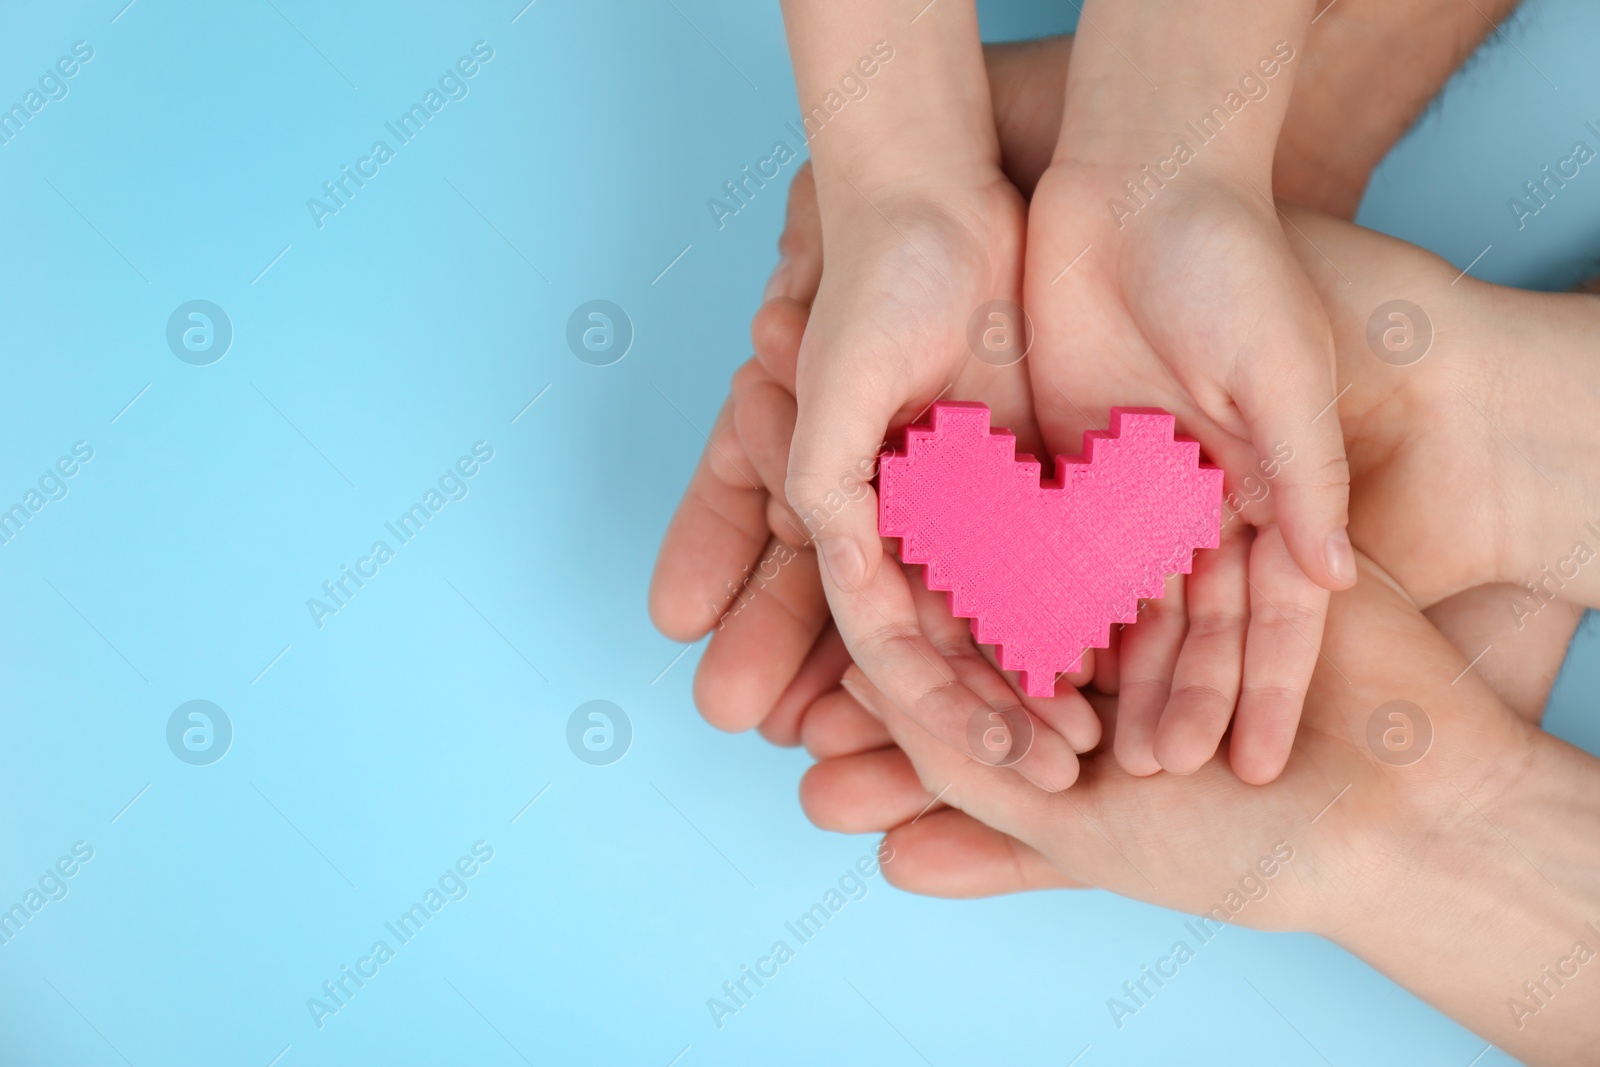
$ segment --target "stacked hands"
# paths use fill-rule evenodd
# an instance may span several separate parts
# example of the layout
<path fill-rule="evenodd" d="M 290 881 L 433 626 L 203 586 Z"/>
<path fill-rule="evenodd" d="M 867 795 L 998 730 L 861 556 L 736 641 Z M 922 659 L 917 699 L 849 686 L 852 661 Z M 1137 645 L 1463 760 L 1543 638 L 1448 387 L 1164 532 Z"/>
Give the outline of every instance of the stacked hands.
<path fill-rule="evenodd" d="M 1346 1 L 1317 20 L 1306 3 L 1085 4 L 1085 35 L 979 50 L 971 6 L 933 5 L 911 25 L 871 4 L 785 4 L 802 101 L 880 37 L 904 36 L 868 98 L 819 133 L 792 186 L 779 263 L 752 327 L 756 357 L 741 367 L 661 550 L 649 603 L 660 630 L 685 642 L 715 630 L 695 677 L 695 699 L 710 723 L 811 751 L 801 802 L 823 828 L 888 834 L 887 877 L 910 890 L 951 897 L 1090 885 L 1188 912 L 1207 912 L 1280 841 L 1294 850 L 1266 900 L 1212 915 L 1254 927 L 1316 931 L 1335 940 L 1494 1042 L 1533 1062 L 1591 1062 L 1600 1036 L 1600 976 L 1577 980 L 1563 966 L 1600 916 L 1600 765 L 1536 727 L 1582 606 L 1600 605 L 1600 485 L 1600 379 L 1585 362 L 1600 321 L 1600 299 L 1512 291 L 1475 281 L 1429 253 L 1349 224 L 1369 172 L 1487 27 L 1417 2 Z M 1114 405 L 1163 407 L 1226 475 L 1221 539 L 1045 698 L 1032 697 L 877 534 L 876 464 L 883 440 L 940 399 L 984 401 L 1025 453 L 1072 456 Z M 974 710 L 1000 705 L 1025 709 L 1031 741 L 997 766 L 968 747 Z M 1025 307 L 1026 358 L 993 359 L 968 343 L 975 308 Z M 1369 339 L 1374 312 L 1398 298 L 1423 309 L 1417 352 L 1387 360 Z M 1460 32 L 1395 63 L 1407 19 L 1456 20 Z M 1389 728 L 1431 731 L 1431 747 L 1397 760 L 1377 741 Z M 1371 78 L 1372 56 L 1387 53 L 1386 83 Z"/>

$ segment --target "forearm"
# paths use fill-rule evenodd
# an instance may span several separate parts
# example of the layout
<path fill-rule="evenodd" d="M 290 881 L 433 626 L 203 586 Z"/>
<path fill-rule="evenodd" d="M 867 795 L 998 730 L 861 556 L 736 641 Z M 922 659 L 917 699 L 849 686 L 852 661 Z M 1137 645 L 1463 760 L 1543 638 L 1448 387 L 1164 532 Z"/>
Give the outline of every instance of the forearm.
<path fill-rule="evenodd" d="M 854 207 L 852 200 L 945 187 L 997 168 L 998 149 L 973 0 L 948 0 L 928 6 L 913 22 L 904 5 L 881 0 L 784 0 L 783 9 L 798 91 L 816 175 L 820 207 L 826 219 L 837 206 Z"/>
<path fill-rule="evenodd" d="M 1348 219 L 1354 217 L 1372 170 L 1413 123 L 1465 59 L 1517 5 L 1520 0 L 1479 0 L 1465 4 L 1455 0 L 1339 0 L 1330 8 L 1325 5 L 1310 28 L 1295 93 L 1281 131 L 1272 177 L 1277 196 Z"/>
<path fill-rule="evenodd" d="M 1351 909 L 1320 931 L 1488 1040 L 1532 1064 L 1591 1064 L 1600 1048 L 1600 762 L 1529 726 L 1529 759 L 1511 774 L 1503 790 L 1460 776 L 1459 789 L 1444 781 L 1425 812 L 1416 811 L 1404 851 L 1388 852 Z"/>
<path fill-rule="evenodd" d="M 1310 26 L 1303 54 L 1293 62 L 1301 66 L 1282 122 L 1273 160 L 1272 187 L 1276 198 L 1352 220 L 1375 167 L 1415 121 L 1464 60 L 1516 6 L 1519 0 L 1481 0 L 1474 6 L 1454 0 L 1339 0 L 1330 7 L 1325 4 Z M 1062 122 L 1065 81 L 1074 38 L 1061 36 L 986 46 L 985 50 L 1005 172 L 1027 196 L 1052 158 Z M 1085 41 L 1096 32 L 1084 22 Z"/>
<path fill-rule="evenodd" d="M 1221 175 L 1240 184 L 1249 181 L 1268 194 L 1273 153 L 1284 118 L 1313 11 L 1311 0 L 1086 0 L 1071 68 L 1057 161 L 1110 168 L 1149 165 L 1170 181 L 1181 167 Z"/>

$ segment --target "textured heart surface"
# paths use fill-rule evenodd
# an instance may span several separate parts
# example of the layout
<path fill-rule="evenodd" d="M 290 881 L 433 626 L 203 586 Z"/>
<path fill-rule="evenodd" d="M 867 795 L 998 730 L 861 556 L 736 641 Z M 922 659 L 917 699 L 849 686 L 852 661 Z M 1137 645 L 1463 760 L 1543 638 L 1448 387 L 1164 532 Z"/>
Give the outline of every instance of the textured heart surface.
<path fill-rule="evenodd" d="M 983 404 L 944 402 L 933 405 L 931 425 L 907 429 L 905 450 L 886 457 L 880 465 L 880 533 L 901 539 L 903 562 L 925 565 L 928 588 L 950 593 L 953 615 L 971 619 L 977 641 L 997 646 L 1000 667 L 1020 672 L 1028 696 L 1051 697 L 1058 674 L 1079 669 L 1085 649 L 1108 647 L 1111 624 L 1136 622 L 1139 599 L 1162 597 L 1166 575 L 1190 572 L 1195 550 L 1219 545 L 1223 471 L 1200 463 L 1199 443 L 1174 436 L 1175 417 L 1156 408 L 1112 408 L 1110 432 L 1086 432 L 1083 457 L 1056 456 L 1056 481 L 1041 484 L 1041 464 L 1029 455 L 1015 455 L 1016 439 L 1005 431 L 990 431 L 990 410 Z"/>

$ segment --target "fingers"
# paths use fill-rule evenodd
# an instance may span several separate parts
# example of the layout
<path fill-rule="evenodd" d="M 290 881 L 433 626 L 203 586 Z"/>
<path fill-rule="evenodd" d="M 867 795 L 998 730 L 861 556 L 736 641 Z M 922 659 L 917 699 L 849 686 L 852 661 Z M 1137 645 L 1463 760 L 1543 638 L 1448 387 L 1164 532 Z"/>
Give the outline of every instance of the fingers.
<path fill-rule="evenodd" d="M 708 722 L 720 729 L 737 732 L 752 728 L 764 719 L 794 681 L 828 619 L 817 572 L 815 553 L 796 550 L 775 540 L 771 541 L 702 657 L 694 682 L 695 702 Z"/>
<path fill-rule="evenodd" d="M 780 498 L 769 498 L 767 512 L 772 528 L 783 544 L 772 544 L 750 578 L 716 640 L 703 657 L 696 690 L 703 712 L 715 725 L 738 731 L 758 724 L 764 737 L 776 744 L 793 745 L 800 741 L 802 715 L 817 698 L 836 686 L 850 655 L 829 619 L 813 552 L 804 547 L 805 531 Z M 738 397 L 734 417 L 741 447 L 762 484 L 781 486 L 795 411 L 793 398 L 778 384 L 761 378 L 745 388 Z M 794 658 L 799 646 L 811 633 L 820 633 L 801 664 Z M 787 680 L 783 675 L 797 666 L 797 671 Z"/>
<path fill-rule="evenodd" d="M 1093 677 L 1086 684 L 1103 694 L 1114 696 L 1118 694 L 1120 688 L 1121 654 L 1122 635 L 1124 628 L 1122 624 L 1114 624 L 1111 630 L 1108 648 L 1095 650 Z"/>
<path fill-rule="evenodd" d="M 769 281 L 763 303 L 752 320 L 752 341 L 756 357 L 771 379 L 793 394 L 796 390 L 796 370 L 799 351 L 810 309 L 820 283 L 823 266 L 821 222 L 810 161 L 801 166 L 790 186 L 785 228 L 779 240 L 780 260 Z M 782 482 L 768 483 L 776 491 L 781 490 Z"/>
<path fill-rule="evenodd" d="M 1184 575 L 1167 577 L 1164 597 L 1142 600 L 1137 622 L 1123 627 L 1120 640 L 1121 673 L 1116 728 L 1112 746 L 1118 763 L 1130 774 L 1141 776 L 1157 773 L 1162 768 L 1155 755 L 1155 739 L 1161 714 L 1169 700 L 1173 675 L 1187 627 Z"/>
<path fill-rule="evenodd" d="M 707 447 L 664 536 L 649 589 L 649 612 L 656 627 L 672 640 L 696 641 L 715 625 L 738 591 L 746 568 L 754 564 L 767 541 L 766 494 L 740 444 L 734 425 L 735 398 L 729 397 L 713 426 Z"/>
<path fill-rule="evenodd" d="M 1005 672 L 999 665 L 994 646 L 974 645 L 976 651 L 990 667 L 1008 683 L 1013 691 L 1012 699 L 1018 702 L 1040 722 L 1064 738 L 1075 753 L 1089 752 L 1098 745 L 1102 735 L 1102 721 L 1078 690 L 1091 682 L 1095 670 L 1095 650 L 1086 650 L 1083 657 L 1084 669 L 1059 675 L 1055 682 L 1055 696 L 1037 699 L 1023 692 L 1018 672 Z M 956 620 L 952 618 L 948 625 L 944 638 L 930 636 L 936 647 L 943 649 L 949 644 L 955 647 L 973 642 L 967 620 Z M 942 600 L 930 608 L 937 611 L 948 603 Z M 914 585 L 919 602 L 924 591 Z"/>
<path fill-rule="evenodd" d="M 1225 531 L 1218 550 L 1197 552 L 1185 590 L 1187 601 L 1187 633 L 1173 673 L 1171 693 L 1156 732 L 1154 754 L 1161 767 L 1174 774 L 1190 774 L 1213 757 L 1234 713 L 1239 694 L 1247 625 L 1249 621 L 1248 576 L 1250 528 L 1240 521 Z"/>
<path fill-rule="evenodd" d="M 888 831 L 883 854 L 893 857 L 883 863 L 886 880 L 906 891 L 944 898 L 974 898 L 1039 889 L 1080 887 L 1058 870 L 1037 850 L 954 809 L 936 809 L 916 820 Z"/>
<path fill-rule="evenodd" d="M 734 393 L 717 420 L 706 452 L 664 537 L 649 595 L 651 618 L 662 632 L 675 640 L 692 641 L 706 634 L 737 593 L 744 567 L 754 564 L 767 539 L 751 517 L 768 512 L 767 490 L 781 496 L 786 469 L 770 467 L 757 474 L 733 434 L 738 392 L 751 379 L 769 376 L 790 393 L 795 390 L 795 367 L 809 304 L 815 295 L 822 269 L 822 236 L 814 183 L 809 162 L 798 171 L 790 187 L 788 218 L 779 245 L 783 257 L 768 288 L 768 298 L 751 323 L 756 360 L 736 375 Z M 773 525 L 792 545 L 804 540 L 776 506 Z M 763 445 L 780 436 L 785 467 L 793 422 L 790 415 L 787 433 L 768 432 L 759 439 Z M 764 398 L 763 410 L 770 413 L 772 403 Z"/>
<path fill-rule="evenodd" d="M 740 479 L 732 490 L 699 475 L 668 532 L 656 581 L 652 586 L 652 616 L 684 588 L 705 589 L 712 574 L 722 576 L 715 604 L 731 613 L 703 657 L 695 681 L 696 700 L 707 720 L 724 729 L 742 730 L 758 724 L 769 741 L 790 746 L 798 742 L 803 711 L 820 695 L 835 686 L 849 655 L 832 627 L 822 633 L 828 614 L 807 532 L 781 497 L 796 417 L 792 393 L 799 345 L 821 272 L 821 232 L 814 187 L 807 164 L 791 185 L 788 222 L 779 247 L 784 257 L 768 286 L 768 299 L 751 323 L 756 362 L 718 421 L 704 468 Z M 756 508 L 781 544 L 762 542 L 767 551 L 758 561 L 748 546 L 756 532 L 748 520 Z M 714 621 L 703 612 L 690 618 L 703 631 Z M 724 575 L 732 561 L 741 567 L 731 581 Z M 741 589 L 738 579 L 754 562 L 755 569 Z M 690 624 L 668 617 L 683 630 Z M 725 521 L 730 510 L 737 522 Z"/>
<path fill-rule="evenodd" d="M 774 535 L 793 547 L 806 546 L 809 540 L 808 532 L 782 499 L 788 456 L 795 426 L 796 408 L 793 396 L 783 386 L 764 378 L 749 385 L 740 393 L 734 412 L 734 421 L 741 446 L 755 471 L 758 482 L 774 494 L 766 513 Z"/>
<path fill-rule="evenodd" d="M 1068 672 L 1058 676 L 1057 683 L 1065 682 L 1075 688 L 1080 688 L 1091 683 L 1097 672 L 1097 661 L 1099 650 L 1090 648 L 1083 651 L 1079 670 Z"/>
<path fill-rule="evenodd" d="M 830 592 L 830 603 L 856 665 L 845 673 L 865 684 L 871 678 L 884 703 L 890 703 L 965 760 L 972 751 L 971 739 L 974 721 L 983 729 L 982 716 L 996 707 L 1016 707 L 1010 687 L 968 646 L 968 652 L 951 663 L 922 631 L 908 576 L 897 563 L 881 567 L 871 584 Z M 1050 792 L 1064 788 L 1077 778 L 1077 758 L 1065 740 L 1018 708 L 1033 728 L 1028 753 L 1015 762 L 1015 769 L 1032 784 Z"/>
<path fill-rule="evenodd" d="M 947 897 L 978 897 L 1025 890 L 1076 886 L 1031 847 L 960 812 L 952 811 L 933 801 L 903 751 L 893 747 L 826 757 L 808 772 L 801 784 L 802 804 L 808 816 L 822 828 L 848 833 L 888 830 L 893 859 L 884 864 L 889 881 L 908 891 Z M 838 715 L 859 716 L 875 724 L 879 721 L 841 691 L 824 698 L 806 717 L 808 736 L 820 722 Z"/>
<path fill-rule="evenodd" d="M 804 730 L 804 723 L 815 703 L 825 694 L 837 689 L 841 675 L 849 664 L 849 654 L 832 623 L 827 623 L 796 674 L 775 705 L 760 722 L 759 731 L 765 739 L 777 745 L 793 746 L 801 742 Z"/>
<path fill-rule="evenodd" d="M 986 703 L 969 711 L 961 751 L 983 762 L 1012 767 L 1030 781 L 1054 792 L 1068 787 L 1076 779 L 1079 768 L 1074 745 L 1056 726 L 1065 726 L 1091 747 L 1098 741 L 1099 720 L 1078 691 L 1068 686 L 1060 696 L 1034 701 L 1024 700 L 979 650 L 972 636 L 969 621 L 951 615 L 947 593 L 930 590 L 919 580 L 913 582 L 912 593 L 920 629 L 964 683 Z"/>
<path fill-rule="evenodd" d="M 1307 578 L 1290 555 L 1277 524 L 1258 530 L 1249 558 L 1250 608 L 1242 687 L 1235 718 L 1229 758 L 1235 775 L 1245 783 L 1261 785 L 1276 779 L 1287 762 L 1312 676 L 1317 666 L 1330 599 L 1329 592 Z"/>
<path fill-rule="evenodd" d="M 791 393 L 795 393 L 798 355 L 809 313 L 809 305 L 787 297 L 775 297 L 762 304 L 752 319 L 751 330 L 752 344 L 757 361 L 769 377 Z"/>
<path fill-rule="evenodd" d="M 966 721 L 972 709 L 984 702 L 962 684 L 927 638 L 920 633 L 908 578 L 898 565 L 881 567 L 871 583 L 830 590 L 830 605 L 856 666 L 845 673 L 879 679 L 884 701 L 904 708 L 907 715 L 950 746 L 964 745 Z"/>
<path fill-rule="evenodd" d="M 893 743 L 886 727 L 842 687 L 820 697 L 807 710 L 801 722 L 801 739 L 808 753 L 820 760 L 888 747 Z"/>
<path fill-rule="evenodd" d="M 779 240 L 780 259 L 767 284 L 764 301 L 782 296 L 808 306 L 814 298 L 820 283 L 823 264 L 822 226 L 812 165 L 808 159 L 796 172 L 789 189 L 785 226 Z"/>
<path fill-rule="evenodd" d="M 859 703 L 887 726 L 901 754 L 910 761 L 926 803 L 939 802 L 961 810 L 1001 832 L 1017 836 L 1040 848 L 1062 826 L 1064 793 L 1049 793 L 1038 789 L 1007 768 L 985 764 L 942 742 L 912 720 L 864 676 L 853 668 L 847 673 Z"/>
<path fill-rule="evenodd" d="M 803 386 L 783 493 L 814 540 L 828 577 L 836 588 L 857 588 L 872 581 L 881 569 L 882 547 L 877 528 L 878 497 L 869 484 L 876 471 L 877 457 L 885 431 L 899 406 L 887 381 L 858 381 L 846 368 L 853 362 L 860 368 L 871 362 L 834 360 L 830 369 L 808 390 Z"/>
<path fill-rule="evenodd" d="M 1049 698 L 1035 698 L 1019 693 L 1015 695 L 1022 705 L 1047 727 L 1063 738 L 1074 753 L 1086 753 L 1097 747 L 1102 737 L 1102 722 L 1078 688 L 1063 678 L 1056 682 L 1056 695 Z"/>
<path fill-rule="evenodd" d="M 841 833 L 879 832 L 916 818 L 934 799 L 925 791 L 909 759 L 901 749 L 890 747 L 825 760 L 812 766 L 801 779 L 800 800 L 807 817 L 820 828 Z"/>
<path fill-rule="evenodd" d="M 1349 469 L 1335 403 L 1333 344 L 1325 313 L 1302 273 L 1290 259 L 1278 288 L 1293 288 L 1295 294 L 1280 307 L 1269 308 L 1255 332 L 1234 385 L 1236 403 L 1249 426 L 1252 443 L 1264 463 L 1282 459 L 1273 487 L 1277 496 L 1275 514 L 1290 553 L 1306 576 L 1327 590 L 1347 588 L 1355 582 L 1355 558 L 1346 529 L 1348 523 Z"/>

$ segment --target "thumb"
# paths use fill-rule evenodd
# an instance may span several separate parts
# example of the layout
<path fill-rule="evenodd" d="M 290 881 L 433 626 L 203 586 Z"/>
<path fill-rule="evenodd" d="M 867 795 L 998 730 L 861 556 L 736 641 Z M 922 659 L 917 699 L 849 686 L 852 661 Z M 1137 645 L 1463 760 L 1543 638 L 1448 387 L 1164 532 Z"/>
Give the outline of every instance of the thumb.
<path fill-rule="evenodd" d="M 785 486 L 786 497 L 816 545 L 824 573 L 836 587 L 854 589 L 873 578 L 882 557 L 882 547 L 878 532 L 878 498 L 870 483 L 876 475 L 879 454 L 886 429 L 899 406 L 883 383 L 868 382 L 856 363 L 857 373 L 847 374 L 836 363 L 819 383 L 801 380 L 797 398 L 798 409 Z"/>
<path fill-rule="evenodd" d="M 1271 487 L 1275 515 L 1292 558 L 1308 578 L 1323 587 L 1334 591 L 1352 586 L 1356 579 L 1355 558 L 1348 535 L 1349 470 L 1332 381 L 1319 369 L 1332 364 L 1324 355 L 1332 340 L 1300 330 L 1278 334 L 1288 342 L 1277 348 L 1278 358 L 1263 358 L 1245 379 L 1239 400 L 1258 459 L 1256 474 Z M 1301 358 L 1301 353 L 1313 355 L 1313 359 Z"/>

